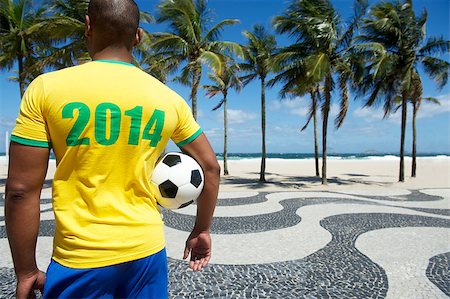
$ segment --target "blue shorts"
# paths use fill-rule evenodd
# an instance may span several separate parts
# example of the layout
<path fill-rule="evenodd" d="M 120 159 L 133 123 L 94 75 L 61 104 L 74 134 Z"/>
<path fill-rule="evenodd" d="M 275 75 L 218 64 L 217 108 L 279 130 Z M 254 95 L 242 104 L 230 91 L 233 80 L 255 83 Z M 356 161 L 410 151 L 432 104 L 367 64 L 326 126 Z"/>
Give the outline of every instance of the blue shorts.
<path fill-rule="evenodd" d="M 165 248 L 157 253 L 145 258 L 129 262 L 100 268 L 82 269 L 74 269 L 63 266 L 52 260 L 47 271 L 47 277 L 44 288 L 43 298 L 152 298 L 159 299 L 168 298 L 168 264 Z"/>

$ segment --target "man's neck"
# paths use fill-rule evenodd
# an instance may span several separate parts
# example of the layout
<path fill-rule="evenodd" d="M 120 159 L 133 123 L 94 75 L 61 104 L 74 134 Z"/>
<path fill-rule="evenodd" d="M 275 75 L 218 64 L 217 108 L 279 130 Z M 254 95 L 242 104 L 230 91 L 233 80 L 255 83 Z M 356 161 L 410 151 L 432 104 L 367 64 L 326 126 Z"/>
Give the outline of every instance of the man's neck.
<path fill-rule="evenodd" d="M 132 57 L 131 52 L 126 49 L 121 49 L 115 48 L 113 49 L 109 48 L 105 48 L 105 49 L 95 52 L 92 57 L 92 60 L 110 60 L 123 62 L 130 63 L 132 62 Z"/>

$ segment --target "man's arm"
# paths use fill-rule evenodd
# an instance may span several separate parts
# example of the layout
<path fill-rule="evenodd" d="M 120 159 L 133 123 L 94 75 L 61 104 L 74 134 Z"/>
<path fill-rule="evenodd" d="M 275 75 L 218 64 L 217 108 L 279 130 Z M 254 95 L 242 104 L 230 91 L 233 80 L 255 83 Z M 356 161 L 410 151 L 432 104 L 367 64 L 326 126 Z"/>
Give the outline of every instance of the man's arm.
<path fill-rule="evenodd" d="M 208 264 L 211 256 L 211 248 L 210 227 L 214 211 L 216 204 L 219 186 L 220 174 L 220 167 L 217 161 L 215 154 L 208 141 L 203 133 L 194 140 L 180 149 L 194 158 L 200 165 L 204 173 L 205 179 L 204 187 L 202 192 L 197 200 L 197 214 L 194 227 L 186 243 L 183 259 L 186 259 L 191 252 L 189 267 L 195 271 L 199 271 Z"/>
<path fill-rule="evenodd" d="M 35 257 L 35 252 L 40 220 L 40 194 L 47 170 L 50 149 L 46 148 L 27 146 L 12 142 L 10 148 L 10 156 L 6 186 L 5 207 L 5 220 L 8 238 L 14 263 L 15 272 L 17 277 L 17 285 L 16 294 L 17 298 L 25 298 L 36 289 L 43 290 L 43 285 L 45 281 L 45 275 L 38 270 Z"/>

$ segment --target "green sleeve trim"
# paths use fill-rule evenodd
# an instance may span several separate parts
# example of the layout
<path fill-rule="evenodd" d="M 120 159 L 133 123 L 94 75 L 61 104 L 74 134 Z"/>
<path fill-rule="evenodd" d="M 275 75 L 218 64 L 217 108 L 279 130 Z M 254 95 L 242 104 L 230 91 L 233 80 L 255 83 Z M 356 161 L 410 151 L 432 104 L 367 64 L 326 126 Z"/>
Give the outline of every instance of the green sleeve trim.
<path fill-rule="evenodd" d="M 194 140 L 200 135 L 204 132 L 203 131 L 201 128 L 196 132 L 192 135 L 192 136 L 185 140 L 175 144 L 178 145 L 176 146 L 180 147 L 184 146 L 188 144 Z"/>
<path fill-rule="evenodd" d="M 115 64 L 119 64 L 129 66 L 133 66 L 134 68 L 134 65 L 133 64 L 121 61 L 113 60 L 95 60 L 93 61 L 100 62 L 111 63 Z"/>
<path fill-rule="evenodd" d="M 39 147 L 50 148 L 51 146 L 49 142 L 33 140 L 20 137 L 13 135 L 12 135 L 10 140 L 13 142 L 14 142 L 25 145 Z"/>

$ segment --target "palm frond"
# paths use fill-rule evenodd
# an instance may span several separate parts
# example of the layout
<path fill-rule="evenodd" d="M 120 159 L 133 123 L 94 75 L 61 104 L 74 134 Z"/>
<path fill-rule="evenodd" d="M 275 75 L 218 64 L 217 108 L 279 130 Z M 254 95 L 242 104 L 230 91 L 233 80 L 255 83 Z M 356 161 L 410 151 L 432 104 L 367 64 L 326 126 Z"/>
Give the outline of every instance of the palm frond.
<path fill-rule="evenodd" d="M 221 21 L 212 27 L 205 35 L 202 40 L 202 43 L 207 42 L 217 41 L 217 40 L 220 36 L 220 35 L 223 31 L 225 26 L 238 24 L 240 21 L 237 19 L 226 19 Z"/>
<path fill-rule="evenodd" d="M 438 99 L 431 97 L 426 97 L 421 99 L 424 101 L 438 105 L 442 105 L 441 103 Z"/>
<path fill-rule="evenodd" d="M 336 128 L 340 128 L 341 127 L 343 123 L 349 108 L 349 102 L 348 104 L 349 96 L 349 95 L 347 83 L 349 79 L 349 74 L 344 72 L 339 74 L 339 89 L 341 94 L 340 95 L 340 106 L 339 104 L 340 109 L 339 113 L 335 120 L 335 124 Z"/>
<path fill-rule="evenodd" d="M 310 122 L 313 118 L 315 114 L 317 109 L 317 105 L 316 103 L 317 101 L 315 97 L 314 92 L 313 90 L 310 91 L 311 101 L 309 107 L 307 120 L 305 124 L 301 129 L 301 131 L 304 131 L 308 126 Z"/>
<path fill-rule="evenodd" d="M 442 59 L 436 58 L 429 56 L 422 58 L 422 63 L 424 67 L 425 72 L 437 83 L 438 88 L 442 89 L 447 83 L 450 69 L 450 63 Z"/>
<path fill-rule="evenodd" d="M 354 14 L 352 19 L 346 31 L 338 38 L 337 47 L 341 49 L 341 47 L 345 49 L 351 46 L 352 39 L 354 38 L 354 33 L 357 29 L 359 26 L 362 18 L 366 13 L 368 6 L 368 1 L 366 0 L 356 0 L 354 4 Z"/>
<path fill-rule="evenodd" d="M 305 59 L 305 63 L 308 71 L 306 75 L 312 78 L 312 81 L 316 82 L 320 81 L 324 77 L 331 72 L 331 66 L 329 58 L 327 54 L 325 53 L 318 53 L 310 56 Z"/>
<path fill-rule="evenodd" d="M 221 89 L 216 86 L 212 85 L 205 85 L 201 87 L 204 88 L 207 92 L 206 91 L 206 96 L 209 98 L 211 98 L 221 93 Z"/>
<path fill-rule="evenodd" d="M 258 74 L 254 73 L 252 74 L 245 75 L 240 77 L 240 79 L 242 82 L 244 86 L 245 86 L 258 77 Z"/>
<path fill-rule="evenodd" d="M 434 37 L 430 37 L 432 38 L 429 38 L 425 46 L 424 46 L 418 51 L 421 55 L 442 54 L 448 54 L 450 51 L 450 41 L 442 39 L 444 38 L 442 37 L 438 37 L 440 38 Z"/>
<path fill-rule="evenodd" d="M 214 111 L 215 111 L 219 109 L 224 104 L 225 100 L 224 98 L 222 99 L 221 99 L 217 105 L 211 110 Z"/>
<path fill-rule="evenodd" d="M 213 41 L 215 42 L 211 42 L 204 46 L 204 48 L 214 52 L 230 56 L 233 56 L 244 57 L 244 50 L 242 46 L 236 43 L 227 41 Z"/>
<path fill-rule="evenodd" d="M 170 50 L 176 53 L 184 53 L 187 57 L 189 49 L 189 44 L 186 40 L 179 36 L 175 34 L 167 33 L 154 33 L 150 46 L 157 52 L 163 51 L 167 52 Z"/>
<path fill-rule="evenodd" d="M 209 66 L 214 72 L 221 73 L 223 69 L 225 63 L 225 59 L 226 59 L 223 55 L 209 51 L 204 51 L 199 55 L 199 60 L 203 63 L 209 65 Z"/>

